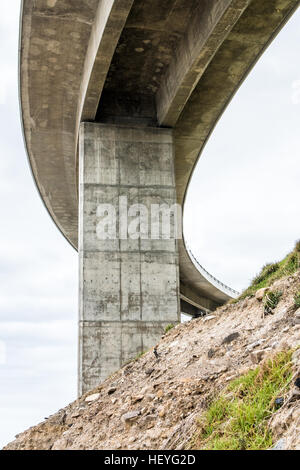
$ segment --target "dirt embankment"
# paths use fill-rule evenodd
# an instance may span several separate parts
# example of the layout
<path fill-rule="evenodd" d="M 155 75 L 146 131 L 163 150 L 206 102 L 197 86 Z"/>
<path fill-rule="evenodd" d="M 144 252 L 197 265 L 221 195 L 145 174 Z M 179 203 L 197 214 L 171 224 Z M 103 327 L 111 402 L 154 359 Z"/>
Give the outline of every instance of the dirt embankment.
<path fill-rule="evenodd" d="M 263 315 L 263 301 L 253 297 L 220 308 L 210 316 L 179 325 L 167 333 L 156 347 L 158 359 L 152 350 L 126 366 L 108 379 L 105 383 L 40 424 L 19 435 L 6 449 L 130 449 L 186 449 L 197 431 L 199 419 L 206 411 L 213 397 L 226 388 L 231 381 L 261 364 L 279 351 L 295 349 L 300 345 L 300 315 L 295 306 L 294 297 L 300 289 L 300 272 L 276 282 L 271 289 L 283 292 L 273 314 Z M 286 449 L 300 449 L 300 390 L 294 383 L 300 375 L 300 350 L 293 353 L 293 377 L 289 386 L 284 392 L 283 404 L 269 420 L 274 445 Z"/>

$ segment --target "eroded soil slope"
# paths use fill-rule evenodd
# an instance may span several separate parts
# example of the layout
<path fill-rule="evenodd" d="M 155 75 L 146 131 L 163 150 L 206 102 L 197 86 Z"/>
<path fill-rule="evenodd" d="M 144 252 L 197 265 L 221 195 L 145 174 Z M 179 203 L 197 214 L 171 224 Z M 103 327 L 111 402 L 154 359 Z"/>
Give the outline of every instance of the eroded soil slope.
<path fill-rule="evenodd" d="M 6 449 L 182 449 L 188 446 L 197 429 L 198 418 L 204 413 L 212 398 L 222 390 L 236 377 L 255 367 L 279 351 L 298 348 L 300 341 L 300 316 L 295 305 L 294 296 L 300 289 L 300 273 L 275 282 L 271 289 L 283 292 L 280 300 L 272 314 L 263 316 L 263 301 L 255 297 L 245 299 L 235 304 L 229 304 L 219 309 L 210 316 L 179 325 L 166 334 L 156 348 L 158 359 L 152 350 L 126 366 L 108 379 L 105 383 L 40 424 L 19 435 Z M 293 379 L 284 396 L 284 404 L 270 420 L 274 446 L 279 440 L 281 448 L 300 449 L 300 408 L 299 389 L 294 383 L 300 373 L 300 350 L 293 353 Z"/>

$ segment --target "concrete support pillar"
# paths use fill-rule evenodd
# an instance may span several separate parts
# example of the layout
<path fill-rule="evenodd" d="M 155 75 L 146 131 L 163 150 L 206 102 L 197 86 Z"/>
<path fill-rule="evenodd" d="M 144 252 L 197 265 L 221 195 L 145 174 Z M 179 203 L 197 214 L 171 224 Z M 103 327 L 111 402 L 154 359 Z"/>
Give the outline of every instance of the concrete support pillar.
<path fill-rule="evenodd" d="M 168 129 L 148 128 L 133 128 L 95 123 L 83 123 L 80 130 L 79 245 L 80 278 L 79 311 L 79 394 L 84 393 L 96 386 L 127 362 L 156 344 L 168 324 L 180 321 L 178 250 L 175 237 L 163 239 L 156 236 L 155 217 L 151 219 L 152 204 L 164 204 L 171 207 L 176 201 L 172 131 Z M 138 227 L 137 216 L 145 212 L 145 207 L 149 215 L 149 226 Z M 103 237 L 103 227 L 107 228 L 107 234 Z"/>

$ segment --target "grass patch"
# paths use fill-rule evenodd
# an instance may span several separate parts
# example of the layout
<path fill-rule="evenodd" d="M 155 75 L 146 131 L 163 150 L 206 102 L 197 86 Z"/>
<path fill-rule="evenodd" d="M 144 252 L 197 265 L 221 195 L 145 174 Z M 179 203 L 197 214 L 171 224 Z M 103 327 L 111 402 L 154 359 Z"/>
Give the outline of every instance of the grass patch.
<path fill-rule="evenodd" d="M 260 273 L 253 279 L 249 287 L 243 292 L 239 298 L 234 300 L 233 303 L 235 303 L 249 296 L 255 295 L 256 291 L 262 288 L 269 287 L 273 282 L 277 280 L 295 273 L 300 267 L 300 240 L 296 242 L 294 250 L 290 253 L 280 262 L 266 264 L 262 269 Z"/>
<path fill-rule="evenodd" d="M 267 279 L 273 274 L 277 272 L 280 268 L 280 265 L 277 261 L 276 263 L 270 264 L 268 264 L 263 267 L 261 272 L 253 279 L 252 284 L 254 286 L 259 286 Z"/>
<path fill-rule="evenodd" d="M 280 291 L 267 292 L 264 298 L 264 313 L 267 314 L 272 314 L 274 309 L 276 308 L 281 298 L 283 293 Z"/>
<path fill-rule="evenodd" d="M 214 399 L 198 423 L 198 430 L 189 445 L 189 449 L 214 450 L 262 450 L 270 448 L 273 444 L 272 434 L 268 426 L 268 420 L 277 409 L 275 401 L 292 379 L 292 351 L 287 352 L 281 352 L 258 367 L 230 383 L 224 392 Z"/>
<path fill-rule="evenodd" d="M 145 350 L 144 352 L 140 352 L 133 360 L 134 362 L 139 360 L 141 358 L 146 354 Z"/>
<path fill-rule="evenodd" d="M 300 291 L 298 291 L 294 297 L 294 303 L 295 307 L 300 308 Z"/>
<path fill-rule="evenodd" d="M 166 326 L 165 331 L 165 335 L 167 333 L 175 327 L 175 325 L 174 324 L 170 324 Z"/>
<path fill-rule="evenodd" d="M 132 359 L 129 360 L 124 363 L 122 368 L 129 366 L 129 365 L 134 363 L 144 356 L 147 352 L 148 351 L 144 351 L 139 353 L 138 354 L 138 355 Z"/>

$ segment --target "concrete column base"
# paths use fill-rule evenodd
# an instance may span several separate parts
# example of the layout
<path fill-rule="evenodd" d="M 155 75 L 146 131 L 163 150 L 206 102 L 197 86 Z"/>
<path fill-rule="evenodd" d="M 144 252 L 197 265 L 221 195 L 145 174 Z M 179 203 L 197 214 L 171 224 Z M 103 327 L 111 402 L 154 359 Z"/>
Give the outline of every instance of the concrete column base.
<path fill-rule="evenodd" d="M 83 123 L 80 130 L 79 247 L 80 278 L 79 311 L 79 394 L 84 393 L 98 385 L 127 362 L 154 346 L 160 338 L 168 324 L 180 322 L 178 247 L 174 236 L 168 239 L 152 239 L 149 215 L 149 237 L 142 231 L 142 237 L 126 237 L 120 207 L 120 200 L 127 201 L 129 211 L 138 204 L 148 209 L 151 215 L 152 204 L 164 204 L 171 207 L 176 201 L 172 131 L 168 129 L 123 127 L 93 123 Z M 110 205 L 116 208 L 116 236 L 103 240 L 99 227 L 108 213 L 102 209 Z M 129 226 L 137 218 L 130 215 L 127 222 Z"/>

